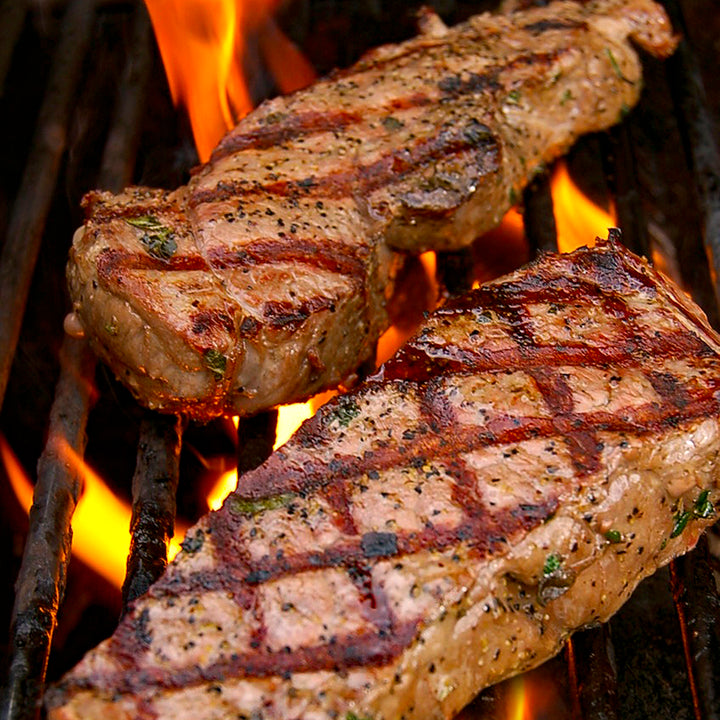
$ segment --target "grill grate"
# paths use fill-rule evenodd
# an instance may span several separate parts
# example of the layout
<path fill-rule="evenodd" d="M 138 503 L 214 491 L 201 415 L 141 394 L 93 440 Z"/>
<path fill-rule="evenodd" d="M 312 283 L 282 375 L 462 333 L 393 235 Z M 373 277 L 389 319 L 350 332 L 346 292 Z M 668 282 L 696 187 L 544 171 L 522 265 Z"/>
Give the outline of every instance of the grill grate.
<path fill-rule="evenodd" d="M 50 425 L 42 454 L 43 427 L 22 453 L 26 466 L 39 457 L 34 506 L 14 598 L 3 717 L 12 720 L 34 718 L 41 697 L 59 608 L 69 571 L 69 522 L 81 489 L 77 472 L 59 457 L 59 446 L 66 442 L 82 457 L 87 426 L 91 445 L 106 416 L 104 407 L 90 411 L 95 400 L 119 407 L 130 440 L 98 442 L 98 456 L 111 444 L 123 459 L 113 472 L 125 481 L 134 455 L 132 543 L 122 601 L 126 602 L 143 592 L 165 567 L 166 540 L 172 533 L 176 503 L 183 504 L 182 438 L 193 432 L 178 419 L 141 411 L 123 397 L 123 391 L 100 375 L 100 398 L 92 392 L 95 361 L 83 342 L 61 337 L 61 307 L 51 313 L 49 337 L 42 337 L 33 307 L 49 272 L 56 276 L 62 267 L 83 191 L 95 186 L 117 191 L 132 181 L 175 186 L 194 162 L 184 122 L 170 110 L 146 12 L 140 2 L 102 0 L 32 3 L 7 0 L 0 5 L 0 101 L 5 112 L 26 94 L 16 89 L 29 51 L 53 57 L 39 99 L 28 102 L 34 118 L 6 121 L 6 137 L 21 127 L 28 146 L 18 149 L 9 165 L 22 179 L 19 184 L 7 174 L 0 214 L 5 237 L 0 258 L 0 403 L 5 396 L 1 430 L 9 437 L 18 421 L 28 379 L 60 373 L 52 403 L 45 386 L 30 411 Z M 648 60 L 648 89 L 639 108 L 617 130 L 582 140 L 569 158 L 591 193 L 608 188 L 614 198 L 625 243 L 639 253 L 661 252 L 717 326 L 720 259 L 720 174 L 712 107 L 720 98 L 720 86 L 705 97 L 706 70 L 688 32 L 676 56 L 662 65 Z M 720 601 L 706 541 L 696 551 L 644 582 L 625 608 L 607 626 L 578 633 L 562 655 L 533 672 L 542 683 L 554 686 L 552 702 L 536 716 L 590 720 L 643 717 L 717 719 L 720 688 L 713 669 L 720 666 Z M 409 3 L 298 0 L 296 36 L 307 41 L 344 27 L 352 42 L 331 44 L 326 55 L 316 43 L 309 54 L 325 69 L 350 62 L 364 47 L 399 38 L 354 32 L 384 20 L 394 33 L 409 28 Z M 548 176 L 538 177 L 524 196 L 526 234 L 533 252 L 557 247 Z M 238 465 L 242 470 L 256 466 L 270 450 L 273 412 L 241 423 Z M 450 293 L 460 292 L 469 285 L 474 255 L 471 251 L 440 256 L 438 273 Z M 484 692 L 460 717 L 467 720 L 507 717 L 507 683 Z M 101 42 L 118 34 L 125 39 L 109 66 L 98 62 Z M 481 3 L 446 2 L 453 21 L 478 10 Z M 34 342 L 44 346 L 51 372 L 40 361 L 26 362 Z M 666 2 L 677 28 L 684 28 L 684 14 L 674 0 Z M 83 115 L 83 96 L 105 116 Z M 111 92 L 98 73 L 121 78 Z M 696 22 L 703 15 L 695 7 L 681 9 Z M 667 207 L 668 197 L 678 199 L 678 207 Z M 403 22 L 388 22 L 394 11 Z M 706 251 L 710 263 L 696 261 Z M 668 165 L 677 176 L 662 175 Z M 97 134 L 86 128 L 97 121 Z M 35 124 L 34 137 L 24 128 Z M 658 139 L 670 127 L 671 136 Z"/>

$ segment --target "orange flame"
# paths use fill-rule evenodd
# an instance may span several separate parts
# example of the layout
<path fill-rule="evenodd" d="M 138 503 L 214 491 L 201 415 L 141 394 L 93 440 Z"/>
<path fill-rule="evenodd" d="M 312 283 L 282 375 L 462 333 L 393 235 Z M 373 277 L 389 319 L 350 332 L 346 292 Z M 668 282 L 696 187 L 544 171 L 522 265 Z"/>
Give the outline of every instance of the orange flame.
<path fill-rule="evenodd" d="M 248 37 L 255 36 L 281 91 L 288 92 L 303 86 L 315 78 L 311 66 L 270 18 L 280 0 L 146 0 L 174 103 L 186 106 L 200 160 L 205 163 L 221 137 L 252 109 L 253 103 L 243 72 L 243 60 L 246 55 Z"/>
<path fill-rule="evenodd" d="M 417 329 L 411 326 L 401 328 L 396 325 L 392 325 L 382 335 L 378 341 L 376 356 L 376 362 L 378 366 L 390 359 L 411 336 Z M 435 300 L 438 296 L 438 290 L 436 276 L 437 257 L 435 252 L 429 251 L 420 255 L 425 277 L 424 281 L 430 289 L 430 294 Z M 428 308 L 420 308 L 423 310 Z"/>
<path fill-rule="evenodd" d="M 557 685 L 549 677 L 545 671 L 537 669 L 515 677 L 508 681 L 506 715 L 507 720 L 533 720 L 538 717 L 552 717 L 561 706 Z"/>
<path fill-rule="evenodd" d="M 115 496 L 101 479 L 67 443 L 63 442 L 61 448 L 64 459 L 82 477 L 83 489 L 72 518 L 73 540 L 73 552 L 88 566 L 119 588 L 125 577 L 127 557 L 129 551 L 131 510 L 130 506 Z M 29 513 L 33 498 L 33 486 L 25 471 L 5 439 L 0 434 L 0 454 L 12 487 L 22 507 Z M 169 549 L 169 556 L 174 557 L 179 550 L 179 542 L 176 538 L 183 536 L 188 527 L 179 526 Z"/>
<path fill-rule="evenodd" d="M 529 705 L 527 688 L 524 676 L 521 675 L 513 679 L 510 686 L 508 707 L 507 720 L 532 720 L 532 716 Z"/>
<path fill-rule="evenodd" d="M 565 161 L 561 160 L 557 165 L 551 181 L 551 188 L 557 232 L 558 248 L 561 252 L 570 252 L 582 246 L 594 246 L 596 236 L 606 237 L 608 229 L 617 225 L 614 208 L 608 212 L 597 206 L 579 190 L 571 178 Z"/>

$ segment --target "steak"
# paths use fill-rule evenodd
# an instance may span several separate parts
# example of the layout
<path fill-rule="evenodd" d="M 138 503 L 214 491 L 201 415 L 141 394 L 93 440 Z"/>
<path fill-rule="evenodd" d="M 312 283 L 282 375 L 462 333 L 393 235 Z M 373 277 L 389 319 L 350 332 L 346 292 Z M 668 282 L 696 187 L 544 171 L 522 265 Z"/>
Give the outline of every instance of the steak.
<path fill-rule="evenodd" d="M 610 240 L 568 255 L 550 255 L 439 309 L 401 352 L 363 385 L 327 404 L 257 470 L 245 474 L 220 511 L 208 514 L 185 537 L 183 549 L 162 578 L 131 607 L 114 635 L 90 653 L 46 695 L 50 720 L 107 720 L 195 718 L 431 720 L 453 716 L 483 687 L 538 664 L 558 651 L 573 630 L 609 619 L 646 575 L 694 546 L 704 526 L 714 521 L 720 490 L 720 339 L 697 308 L 654 269 Z"/>
<path fill-rule="evenodd" d="M 461 248 L 498 223 L 532 176 L 569 147 L 578 135 L 610 127 L 638 101 L 642 67 L 631 41 L 660 57 L 671 53 L 676 43 L 663 10 L 649 0 L 606 0 L 587 4 L 562 3 L 505 16 L 480 15 L 449 30 L 436 16 L 425 16 L 418 38 L 374 50 L 353 66 L 292 95 L 264 103 L 223 139 L 207 164 L 196 171 L 188 184 L 172 192 L 135 186 L 118 195 L 93 191 L 84 198 L 87 220 L 74 239 L 67 270 L 74 311 L 69 327 L 81 325 L 99 355 L 146 406 L 205 419 L 221 414 L 251 414 L 281 403 L 300 400 L 337 383 L 350 384 L 359 368 L 373 365 L 376 340 L 387 325 L 385 305 L 397 269 L 398 253 Z"/>

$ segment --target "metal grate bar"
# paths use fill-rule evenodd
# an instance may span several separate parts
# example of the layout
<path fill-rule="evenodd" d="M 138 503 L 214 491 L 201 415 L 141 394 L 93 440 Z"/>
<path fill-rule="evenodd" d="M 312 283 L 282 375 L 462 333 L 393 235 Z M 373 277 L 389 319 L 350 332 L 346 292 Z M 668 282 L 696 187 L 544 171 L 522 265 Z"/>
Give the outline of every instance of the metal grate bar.
<path fill-rule="evenodd" d="M 665 4 L 674 25 L 683 35 L 676 53 L 667 60 L 667 70 L 670 80 L 670 85 L 677 112 L 682 121 L 680 126 L 689 159 L 692 165 L 692 173 L 702 214 L 703 239 L 710 266 L 716 301 L 720 307 L 720 157 L 713 124 L 709 114 L 704 84 L 693 52 L 686 38 L 686 30 L 682 12 L 676 0 L 666 0 Z"/>
<path fill-rule="evenodd" d="M 694 552 L 680 558 L 671 566 L 671 579 L 674 599 L 680 616 L 696 717 L 705 720 L 720 720 L 720 690 L 717 686 L 717 669 L 720 665 L 720 626 L 717 621 L 720 616 L 720 598 L 712 569 L 710 565 L 707 537 L 703 536 Z"/>
<path fill-rule="evenodd" d="M 179 417 L 161 415 L 147 410 L 141 423 L 136 469 L 132 484 L 133 503 L 131 526 L 131 543 L 127 566 L 127 574 L 123 587 L 123 609 L 130 602 L 144 593 L 163 573 L 167 565 L 167 544 L 173 535 L 176 509 L 176 495 L 179 473 L 182 422 Z"/>
<path fill-rule="evenodd" d="M 238 425 L 238 460 L 237 469 L 238 477 L 262 464 L 271 454 L 276 437 L 276 430 L 278 414 L 277 410 L 270 410 L 251 417 L 240 417 Z"/>
<path fill-rule="evenodd" d="M 79 462 L 84 452 L 86 423 L 93 399 L 95 359 L 86 342 L 68 337 L 64 341 L 61 353 L 61 372 L 51 413 L 48 441 L 38 464 L 38 475 L 30 517 L 29 530 L 17 583 L 11 630 L 11 658 L 7 692 L 2 712 L 2 720 L 24 720 L 37 716 L 58 609 L 64 595 L 72 532 L 69 524 L 81 490 Z"/>
<path fill-rule="evenodd" d="M 131 183 L 145 104 L 147 88 L 153 65 L 151 23 L 144 4 L 138 4 L 135 13 L 131 44 L 133 51 L 127 58 L 123 75 L 120 82 L 113 120 L 105 145 L 98 180 L 99 187 L 116 192 L 120 191 Z"/>
<path fill-rule="evenodd" d="M 12 56 L 22 31 L 28 7 L 26 0 L 4 0 L 0 6 L 0 18 L 4 19 L 0 25 L 0 94 L 2 94 L 6 77 L 12 61 Z"/>
<path fill-rule="evenodd" d="M 525 234 L 530 245 L 532 255 L 536 256 L 541 251 L 557 252 L 558 248 L 557 230 L 554 213 L 549 173 L 545 172 L 536 177 L 526 189 L 523 196 L 524 211 L 523 218 Z"/>
<path fill-rule="evenodd" d="M 614 187 L 613 195 L 616 209 L 618 226 L 622 231 L 623 244 L 638 255 L 650 258 L 650 244 L 647 220 L 642 205 L 636 170 L 636 160 L 629 126 L 627 122 L 611 130 L 609 142 L 612 146 Z"/>
<path fill-rule="evenodd" d="M 34 269 L 40 249 L 47 215 L 52 201 L 61 160 L 66 146 L 68 125 L 84 59 L 89 46 L 95 13 L 95 6 L 86 0 L 74 0 L 66 10 L 60 40 L 53 61 L 51 73 L 38 120 L 31 151 L 10 221 L 7 236 L 0 259 L 0 406 L 3 401 L 20 332 Z"/>
<path fill-rule="evenodd" d="M 616 720 L 619 716 L 617 692 L 617 675 L 614 658 L 614 650 L 609 625 L 605 625 L 575 634 L 569 644 L 572 653 L 579 714 L 585 720 Z"/>

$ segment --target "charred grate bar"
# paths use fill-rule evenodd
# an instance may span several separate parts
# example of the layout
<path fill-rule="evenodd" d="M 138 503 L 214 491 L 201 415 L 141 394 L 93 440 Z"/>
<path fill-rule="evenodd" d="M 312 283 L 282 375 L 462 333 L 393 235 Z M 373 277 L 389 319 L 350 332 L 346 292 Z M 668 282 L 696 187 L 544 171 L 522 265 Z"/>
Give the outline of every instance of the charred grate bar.
<path fill-rule="evenodd" d="M 16 289 L 11 300 L 0 302 L 9 319 L 0 324 L 10 332 L 0 347 L 6 354 L 0 364 L 1 396 L 8 382 L 23 313 L 31 287 L 32 272 L 47 225 L 51 205 L 59 192 L 58 180 L 81 76 L 93 63 L 93 32 L 102 13 L 127 14 L 131 46 L 103 142 L 102 158 L 95 185 L 116 190 L 132 181 L 152 75 L 160 72 L 153 54 L 149 24 L 141 3 L 73 0 L 64 10 L 63 27 L 21 187 L 17 193 L 0 262 L 1 286 Z M 77 475 L 66 473 L 56 450 L 63 437 L 81 456 L 92 397 L 88 380 L 96 365 L 83 343 L 68 339 L 63 343 L 63 368 L 50 417 L 50 435 L 38 467 L 36 500 L 22 568 L 18 577 L 4 718 L 33 718 L 43 687 L 53 629 L 67 569 L 70 516 L 80 490 Z M 160 418 L 147 412 L 140 422 L 133 490 L 133 540 L 124 592 L 126 601 L 136 597 L 164 569 L 166 542 L 172 530 L 180 468 L 182 422 L 177 418 Z M 718 665 L 718 624 L 720 605 L 712 569 L 703 548 L 675 564 L 669 574 L 684 644 L 684 681 L 679 695 L 688 717 L 716 719 L 719 689 L 714 670 Z M 627 692 L 617 665 L 625 666 L 626 644 L 616 642 L 625 618 L 577 635 L 564 654 L 550 663 L 554 673 L 566 675 L 563 687 L 567 717 L 595 720 L 638 716 L 628 711 Z M 686 41 L 673 65 L 670 85 L 678 107 L 679 122 L 693 166 L 704 237 L 712 259 L 719 257 L 717 223 L 720 196 L 714 139 L 691 44 Z M 608 137 L 581 142 L 591 154 L 603 149 L 594 161 L 602 174 L 608 168 L 625 242 L 637 251 L 649 253 L 654 240 L 643 211 L 633 130 L 643 119 L 634 117 Z M 553 249 L 557 245 L 548 176 L 538 177 L 524 197 L 526 233 L 535 251 Z M 272 412 L 240 424 L 239 470 L 255 467 L 272 448 L 275 419 Z M 0 59 L 0 81 L 11 72 L 12 52 L 32 11 L 23 3 L 3 3 L 14 10 L 2 16 Z M 468 252 L 441 257 L 439 273 L 453 293 L 468 287 Z M 491 688 L 464 714 L 463 718 L 500 718 L 501 697 Z M 682 17 L 676 3 L 668 3 L 680 28 Z M 660 707 L 657 717 L 678 716 Z M 38 537 L 49 546 L 38 549 Z M 37 584 L 39 570 L 44 580 Z"/>
<path fill-rule="evenodd" d="M 67 570 L 70 559 L 72 534 L 70 523 L 81 489 L 81 480 L 77 462 L 68 462 L 68 454 L 82 458 L 85 441 L 85 427 L 91 404 L 95 359 L 85 342 L 68 338 L 62 347 L 62 369 L 51 414 L 48 441 L 38 464 L 38 474 L 30 520 L 30 527 L 17 586 L 11 628 L 11 659 L 2 717 L 13 718 L 27 718 L 35 716 L 41 695 L 58 610 L 64 596 Z"/>

